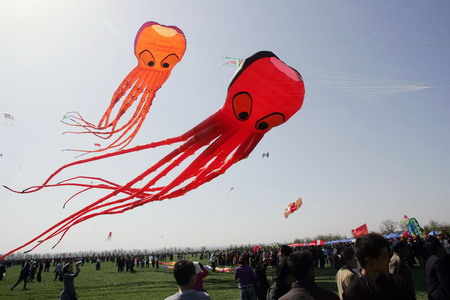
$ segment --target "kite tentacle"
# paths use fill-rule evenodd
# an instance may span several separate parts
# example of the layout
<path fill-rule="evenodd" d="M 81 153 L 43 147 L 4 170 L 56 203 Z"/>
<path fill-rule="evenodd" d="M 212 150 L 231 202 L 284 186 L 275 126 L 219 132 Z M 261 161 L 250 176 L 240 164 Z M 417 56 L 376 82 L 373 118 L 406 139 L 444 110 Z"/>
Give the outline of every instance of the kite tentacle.
<path fill-rule="evenodd" d="M 134 85 L 126 96 L 122 103 L 122 104 L 113 120 L 98 128 L 99 129 L 105 129 L 110 127 L 115 128 L 120 118 L 125 114 L 128 109 L 139 97 L 142 93 L 145 88 L 147 87 L 148 77 L 151 77 L 151 73 L 147 72 L 140 78 L 138 80 L 135 85 Z M 109 121 L 109 116 L 108 119 Z"/>
<path fill-rule="evenodd" d="M 122 150 L 132 141 L 142 125 L 145 119 L 145 117 L 149 110 L 153 99 L 154 94 L 147 93 L 145 96 L 146 98 L 150 97 L 150 100 L 144 104 L 140 104 L 147 100 L 147 99 L 142 100 L 138 107 L 136 111 L 144 111 L 143 116 L 139 116 L 139 118 L 133 116 L 128 123 L 124 125 L 119 129 L 115 129 L 114 132 L 119 132 L 123 130 L 120 136 L 116 139 L 108 146 L 104 148 L 93 150 L 81 150 L 71 149 L 68 151 L 82 152 L 84 153 L 79 156 L 91 153 L 101 152 L 107 149 L 120 148 L 117 150 Z M 134 130 L 124 139 L 123 138 L 132 129 Z M 143 106 L 142 108 L 139 106 Z"/>
<path fill-rule="evenodd" d="M 170 193 L 164 193 L 170 190 L 163 191 L 160 193 L 164 195 L 159 196 L 161 200 L 173 198 L 183 195 L 187 192 L 194 189 L 203 184 L 210 181 L 225 172 L 234 164 L 240 160 L 246 158 L 253 150 L 262 138 L 263 135 L 251 135 L 247 137 L 244 141 L 236 150 L 233 155 L 229 159 L 225 160 L 223 164 L 218 168 L 211 168 L 207 170 L 201 174 L 190 183 L 185 186 L 174 191 Z"/>
<path fill-rule="evenodd" d="M 102 126 L 106 126 L 109 122 L 109 118 L 112 111 L 117 102 L 123 97 L 130 87 L 134 85 L 135 83 L 141 76 L 145 71 L 137 65 L 125 78 L 120 85 L 116 90 L 112 97 L 111 102 L 109 106 L 101 118 L 96 128 L 101 128 Z"/>
<path fill-rule="evenodd" d="M 143 189 L 134 190 L 135 192 L 129 196 L 109 203 L 103 203 L 107 200 L 122 192 L 129 191 L 130 187 L 147 176 L 172 159 L 181 153 L 186 156 L 189 156 L 189 151 L 185 151 L 190 148 L 194 149 L 200 147 L 196 138 L 191 138 L 152 167 L 147 170 L 126 185 L 119 188 L 79 211 L 73 214 L 61 221 L 27 243 L 18 248 L 15 249 L 3 256 L 0 260 L 8 255 L 25 247 L 44 236 L 48 236 L 41 241 L 42 242 L 59 234 L 66 229 L 70 229 L 70 227 L 96 215 L 108 213 L 119 213 L 122 211 L 112 212 L 112 210 L 124 207 L 127 207 L 123 211 L 142 205 L 140 199 L 130 204 L 124 204 L 118 207 L 114 207 L 104 211 L 86 216 L 84 215 L 93 210 L 97 210 L 107 206 L 109 206 L 133 199 L 139 194 L 145 197 L 151 197 L 155 201 L 160 199 L 144 194 L 148 190 L 148 184 L 146 190 Z M 201 137 L 201 141 L 208 137 L 212 138 L 216 133 L 216 126 L 209 127 L 204 127 L 202 131 L 197 134 Z M 29 251 L 31 251 L 41 244 L 39 243 Z M 163 175 L 160 172 L 157 177 Z M 79 163 L 81 161 L 73 163 L 71 164 Z M 106 153 L 103 157 L 108 156 Z"/>

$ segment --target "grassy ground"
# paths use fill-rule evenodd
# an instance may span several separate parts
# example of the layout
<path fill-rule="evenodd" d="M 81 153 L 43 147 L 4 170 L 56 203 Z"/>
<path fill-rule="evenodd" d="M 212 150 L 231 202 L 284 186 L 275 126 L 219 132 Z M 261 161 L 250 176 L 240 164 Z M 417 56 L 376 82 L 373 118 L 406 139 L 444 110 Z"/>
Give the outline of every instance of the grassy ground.
<path fill-rule="evenodd" d="M 163 268 L 158 269 L 148 268 L 136 268 L 136 273 L 132 274 L 128 272 L 118 273 L 114 263 L 102 263 L 100 272 L 95 270 L 95 264 L 88 263 L 81 267 L 80 276 L 74 280 L 79 299 L 164 299 L 177 291 L 177 286 L 173 277 L 171 269 Z M 59 295 L 63 288 L 62 282 L 53 281 L 54 273 L 42 273 L 43 281 L 39 283 L 35 281 L 27 285 L 28 290 L 22 291 L 23 284 L 18 285 L 13 291 L 9 291 L 18 278 L 20 270 L 19 265 L 7 269 L 6 278 L 0 282 L 0 299 L 36 300 L 41 299 L 59 299 Z M 233 273 L 210 272 L 209 276 L 204 279 L 205 287 L 212 299 L 225 300 L 239 299 L 239 293 Z M 316 281 L 319 286 L 337 292 L 335 280 L 335 270 L 331 268 L 316 271 Z M 426 294 L 425 278 L 419 269 L 413 269 L 413 275 L 417 299 L 427 299 Z M 270 281 L 275 271 L 269 267 L 266 272 Z"/>

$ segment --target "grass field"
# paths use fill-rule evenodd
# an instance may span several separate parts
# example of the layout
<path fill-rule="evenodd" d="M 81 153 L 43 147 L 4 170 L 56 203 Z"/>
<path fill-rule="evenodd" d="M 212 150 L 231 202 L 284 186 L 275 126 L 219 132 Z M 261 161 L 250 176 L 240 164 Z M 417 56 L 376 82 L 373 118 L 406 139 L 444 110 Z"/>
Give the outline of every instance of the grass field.
<path fill-rule="evenodd" d="M 172 270 L 165 268 L 155 269 L 151 268 L 136 268 L 136 273 L 132 274 L 128 272 L 118 273 L 114 263 L 104 262 L 101 266 L 101 271 L 95 271 L 95 264 L 88 263 L 81 267 L 80 275 L 74 280 L 79 299 L 164 299 L 168 296 L 174 294 L 178 289 L 172 274 Z M 19 265 L 7 269 L 6 278 L 0 282 L 0 299 L 38 300 L 59 299 L 59 295 L 63 288 L 63 284 L 58 281 L 53 281 L 54 273 L 42 273 L 42 282 L 32 282 L 27 285 L 28 290 L 22 291 L 23 284 L 18 285 L 13 291 L 9 291 L 18 278 L 20 270 Z M 229 300 L 239 299 L 239 292 L 234 277 L 234 273 L 211 272 L 204 280 L 205 288 L 212 299 Z M 316 281 L 319 286 L 337 292 L 335 280 L 335 270 L 331 268 L 316 271 Z M 417 300 L 427 299 L 426 294 L 425 278 L 420 270 L 417 268 L 412 270 L 416 291 Z M 275 271 L 269 267 L 266 272 L 270 283 Z M 208 261 L 201 261 L 206 265 Z"/>

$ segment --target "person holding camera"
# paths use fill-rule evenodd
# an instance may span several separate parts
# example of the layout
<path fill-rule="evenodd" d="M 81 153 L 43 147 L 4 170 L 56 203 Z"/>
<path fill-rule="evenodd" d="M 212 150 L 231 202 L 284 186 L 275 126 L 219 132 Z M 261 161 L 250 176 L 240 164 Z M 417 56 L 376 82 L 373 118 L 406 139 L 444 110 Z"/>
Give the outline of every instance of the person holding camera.
<path fill-rule="evenodd" d="M 61 300 L 76 300 L 78 299 L 75 288 L 74 283 L 74 278 L 78 276 L 80 272 L 80 270 L 79 266 L 80 262 L 78 262 L 74 265 L 76 265 L 76 270 L 74 273 L 73 268 L 73 264 L 71 263 L 66 263 L 62 270 L 62 274 L 64 285 L 64 290 L 61 292 L 60 297 Z"/>

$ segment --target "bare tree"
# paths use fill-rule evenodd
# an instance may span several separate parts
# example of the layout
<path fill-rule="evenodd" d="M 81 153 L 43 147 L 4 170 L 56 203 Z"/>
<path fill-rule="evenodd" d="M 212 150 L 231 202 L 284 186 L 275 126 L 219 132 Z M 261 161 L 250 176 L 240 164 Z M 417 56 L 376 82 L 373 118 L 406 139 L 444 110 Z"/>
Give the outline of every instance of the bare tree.
<path fill-rule="evenodd" d="M 439 223 L 438 221 L 430 219 L 429 224 L 424 226 L 424 228 L 425 230 L 430 232 L 435 230 L 439 230 L 443 227 L 445 227 L 444 225 Z"/>
<path fill-rule="evenodd" d="M 398 223 L 389 219 L 388 219 L 384 221 L 383 221 L 380 226 L 380 230 L 381 234 L 388 234 L 396 232 L 396 231 L 398 224 Z"/>

